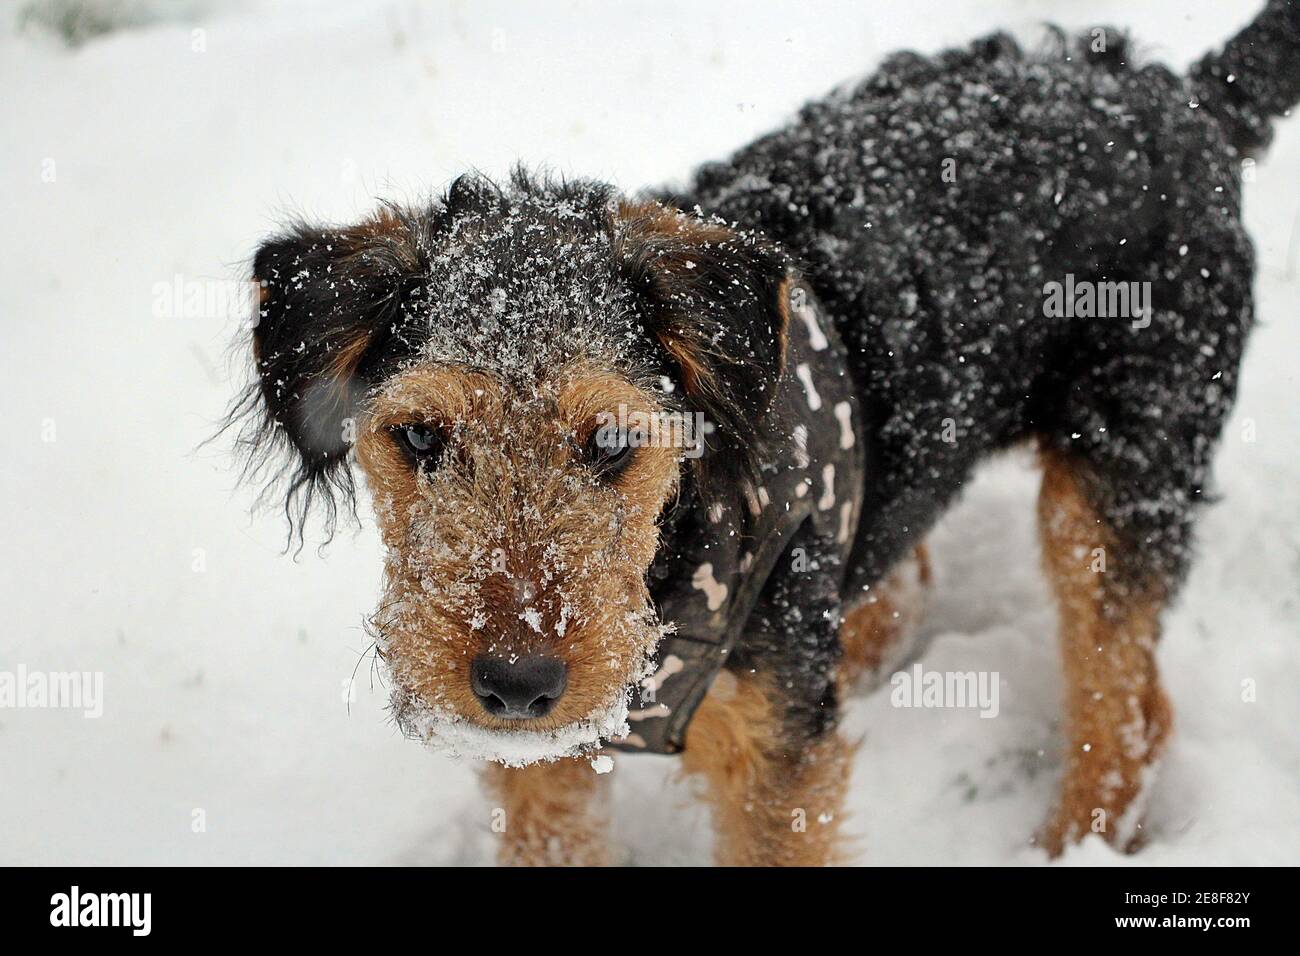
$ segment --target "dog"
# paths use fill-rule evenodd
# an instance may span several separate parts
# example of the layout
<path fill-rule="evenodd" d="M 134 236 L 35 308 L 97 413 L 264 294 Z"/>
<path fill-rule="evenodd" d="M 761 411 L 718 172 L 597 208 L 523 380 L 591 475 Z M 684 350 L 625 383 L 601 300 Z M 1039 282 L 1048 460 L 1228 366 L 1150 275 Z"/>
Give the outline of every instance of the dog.
<path fill-rule="evenodd" d="M 370 625 L 391 685 L 393 719 L 411 738 L 486 761 L 486 784 L 505 816 L 502 863 L 597 864 L 611 862 L 602 806 L 608 748 L 681 754 L 682 768 L 704 780 L 721 864 L 823 865 L 844 858 L 839 826 L 852 748 L 836 731 L 840 702 L 859 679 L 897 662 L 928 577 L 924 537 L 983 459 L 1014 444 L 1035 443 L 1044 470 L 1038 507 L 1042 560 L 1060 609 L 1066 743 L 1059 797 L 1034 840 L 1053 856 L 1093 832 L 1124 850 L 1139 842 L 1144 787 L 1169 735 L 1172 715 L 1154 663 L 1160 617 L 1186 575 L 1216 440 L 1232 405 L 1252 312 L 1253 251 L 1240 219 L 1242 160 L 1270 142 L 1270 122 L 1300 100 L 1300 10 L 1287 0 L 1270 0 L 1255 22 L 1184 76 L 1132 61 L 1126 37 L 1107 28 L 1030 55 L 1002 33 L 935 56 L 894 54 L 867 80 L 807 105 L 792 123 L 696 173 L 684 188 L 626 197 L 605 184 L 518 172 L 504 186 L 467 174 L 429 204 L 386 204 L 358 226 L 292 225 L 256 251 L 255 380 L 233 409 L 252 467 L 286 460 L 284 507 L 300 545 L 307 512 L 320 505 L 329 532 L 363 474 L 386 550 L 384 595 Z"/>

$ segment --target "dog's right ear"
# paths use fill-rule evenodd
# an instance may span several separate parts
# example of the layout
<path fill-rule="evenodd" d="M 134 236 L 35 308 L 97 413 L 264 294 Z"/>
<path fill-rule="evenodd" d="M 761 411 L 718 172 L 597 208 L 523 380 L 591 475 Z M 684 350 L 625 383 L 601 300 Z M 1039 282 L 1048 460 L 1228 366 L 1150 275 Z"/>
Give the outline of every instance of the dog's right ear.
<path fill-rule="evenodd" d="M 413 222 L 396 210 L 385 209 L 380 215 L 354 228 L 328 229 L 298 226 L 264 243 L 254 256 L 253 273 L 259 300 L 251 339 L 257 377 L 232 415 L 249 421 L 242 437 L 254 471 L 285 448 L 290 452 L 285 508 L 292 529 L 296 521 L 300 540 L 302 520 L 317 498 L 326 506 L 327 534 L 333 531 L 337 497 L 353 505 L 355 491 L 347 459 L 356 433 L 355 418 L 367 388 L 376 381 L 377 362 L 392 350 L 387 347 L 400 322 L 403 294 L 423 264 Z"/>
<path fill-rule="evenodd" d="M 722 222 L 651 201 L 617 205 L 614 223 L 620 264 L 647 309 L 646 331 L 659 346 L 683 388 L 685 410 L 702 414 L 713 434 L 705 454 L 694 462 L 703 487 L 718 490 L 735 487 L 741 479 L 757 486 L 766 444 L 773 439 L 771 409 L 786 363 L 790 294 L 795 277 L 789 257 L 776 245 L 757 233 L 741 231 Z"/>

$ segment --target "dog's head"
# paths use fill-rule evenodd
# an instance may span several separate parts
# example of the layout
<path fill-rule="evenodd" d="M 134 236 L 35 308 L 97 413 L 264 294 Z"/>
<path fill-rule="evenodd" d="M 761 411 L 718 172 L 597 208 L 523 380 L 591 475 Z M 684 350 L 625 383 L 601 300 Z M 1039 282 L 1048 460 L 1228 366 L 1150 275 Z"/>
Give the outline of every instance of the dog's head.
<path fill-rule="evenodd" d="M 404 732 L 467 753 L 519 763 L 577 752 L 621 731 L 629 696 L 661 634 L 645 580 L 658 546 L 660 520 L 686 480 L 705 495 L 740 492 L 758 464 L 765 417 L 784 358 L 788 265 L 781 252 L 759 238 L 652 203 L 628 204 L 603 185 L 541 183 L 518 173 L 509 188 L 462 177 L 442 200 L 418 209 L 390 206 L 357 227 L 295 229 L 262 245 L 253 262 L 262 300 L 252 342 L 258 376 L 245 400 L 253 451 L 291 450 L 286 508 L 298 531 L 312 500 L 324 500 L 331 526 L 337 498 L 351 499 L 353 461 L 365 479 L 386 549 L 386 591 L 372 620 L 378 648 L 391 676 L 394 714 Z"/>

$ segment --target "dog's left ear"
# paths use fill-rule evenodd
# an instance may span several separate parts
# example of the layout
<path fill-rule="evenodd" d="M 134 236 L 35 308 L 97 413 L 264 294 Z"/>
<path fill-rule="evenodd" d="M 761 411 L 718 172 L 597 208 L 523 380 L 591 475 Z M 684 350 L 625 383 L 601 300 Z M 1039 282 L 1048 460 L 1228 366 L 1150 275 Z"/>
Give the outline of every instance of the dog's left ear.
<path fill-rule="evenodd" d="M 388 351 L 384 343 L 397 332 L 404 282 L 419 269 L 419 249 L 408 220 L 387 208 L 376 217 L 352 228 L 319 228 L 299 226 L 265 242 L 254 255 L 253 272 L 260 298 L 251 342 L 258 378 L 231 416 L 249 422 L 242 437 L 255 468 L 287 446 L 290 458 L 285 507 L 292 531 L 296 523 L 300 541 L 303 520 L 315 499 L 325 505 L 327 531 L 332 531 L 337 497 L 353 502 L 354 488 L 347 458 L 357 431 L 355 418 L 366 390 L 374 382 L 376 358 Z"/>
<path fill-rule="evenodd" d="M 615 232 L 621 263 L 632 284 L 648 301 L 649 332 L 666 354 L 692 409 L 703 413 L 718 435 L 715 444 L 729 447 L 732 454 L 723 456 L 743 465 L 761 451 L 767 415 L 785 367 L 793 271 L 789 256 L 765 238 L 693 216 L 654 202 L 620 204 L 615 215 Z"/>

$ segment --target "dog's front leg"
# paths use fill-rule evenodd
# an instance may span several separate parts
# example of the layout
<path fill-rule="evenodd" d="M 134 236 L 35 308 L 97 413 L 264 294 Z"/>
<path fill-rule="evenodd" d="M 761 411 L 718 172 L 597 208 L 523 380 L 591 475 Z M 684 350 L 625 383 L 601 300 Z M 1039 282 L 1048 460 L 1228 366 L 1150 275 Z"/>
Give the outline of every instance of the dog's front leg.
<path fill-rule="evenodd" d="M 491 764 L 483 772 L 483 783 L 494 802 L 491 812 L 492 831 L 499 836 L 498 862 L 503 865 L 528 866 L 601 866 L 609 863 L 607 802 L 609 777 L 596 774 L 586 759 L 566 759 L 517 769 Z"/>
<path fill-rule="evenodd" d="M 795 537 L 767 583 L 742 637 L 689 725 L 683 756 L 684 770 L 703 776 L 713 811 L 717 861 L 723 865 L 825 865 L 840 861 L 838 834 L 853 749 L 837 735 L 836 674 L 840 659 L 839 628 L 842 615 L 839 587 L 840 560 L 834 538 L 806 524 Z"/>
<path fill-rule="evenodd" d="M 792 734 L 781 719 L 782 702 L 768 682 L 755 676 L 722 672 L 692 720 L 683 757 L 683 769 L 703 777 L 714 818 L 716 862 L 730 866 L 820 866 L 839 862 L 837 831 L 842 817 L 841 807 L 847 786 L 851 749 L 832 728 L 818 735 Z"/>

